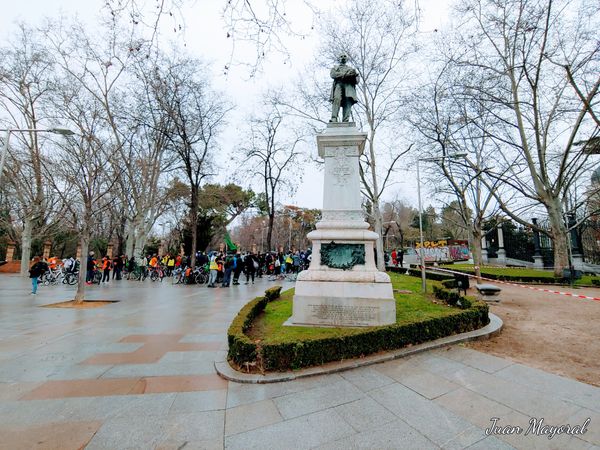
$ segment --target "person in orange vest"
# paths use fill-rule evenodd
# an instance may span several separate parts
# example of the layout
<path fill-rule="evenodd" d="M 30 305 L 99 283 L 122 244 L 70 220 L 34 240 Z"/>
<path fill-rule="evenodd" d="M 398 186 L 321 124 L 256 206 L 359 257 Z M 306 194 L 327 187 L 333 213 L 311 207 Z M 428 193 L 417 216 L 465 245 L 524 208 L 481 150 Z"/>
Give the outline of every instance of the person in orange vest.
<path fill-rule="evenodd" d="M 150 258 L 149 266 L 153 268 L 156 268 L 158 264 L 158 258 L 156 254 L 155 253 L 151 259 Z"/>
<path fill-rule="evenodd" d="M 53 270 L 56 269 L 58 263 L 58 259 L 55 255 L 54 257 L 49 258 L 48 262 L 49 268 Z"/>
<path fill-rule="evenodd" d="M 104 282 L 108 283 L 110 278 L 111 261 L 110 258 L 109 259 L 107 255 L 105 255 L 102 261 L 102 265 L 103 275 L 102 282 Z"/>

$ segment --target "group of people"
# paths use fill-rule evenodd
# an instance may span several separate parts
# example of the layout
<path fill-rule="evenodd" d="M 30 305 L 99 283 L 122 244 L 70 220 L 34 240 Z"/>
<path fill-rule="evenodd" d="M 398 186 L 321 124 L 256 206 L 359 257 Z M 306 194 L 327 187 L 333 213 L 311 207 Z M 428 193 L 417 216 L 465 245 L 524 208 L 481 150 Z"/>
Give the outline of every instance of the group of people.
<path fill-rule="evenodd" d="M 209 269 L 210 273 L 209 277 L 208 286 L 214 288 L 217 280 L 222 279 L 221 283 L 221 287 L 228 287 L 231 285 L 240 285 L 239 280 L 242 273 L 244 273 L 246 279 L 245 284 L 254 283 L 256 278 L 261 278 L 264 274 L 269 275 L 281 273 L 296 273 L 307 268 L 310 263 L 311 257 L 311 250 L 305 251 L 290 251 L 286 253 L 280 252 L 255 253 L 249 252 L 242 254 L 238 252 L 232 254 L 228 254 L 213 252 L 209 254 Z"/>
<path fill-rule="evenodd" d="M 196 265 L 204 270 L 209 274 L 208 287 L 216 287 L 216 283 L 220 281 L 222 288 L 240 284 L 240 277 L 243 273 L 246 279 L 245 284 L 254 284 L 256 278 L 260 278 L 265 275 L 296 273 L 307 268 L 311 260 L 311 251 L 297 251 L 257 253 L 247 252 L 226 253 L 213 251 L 206 253 L 200 251 L 196 253 Z M 86 263 L 86 284 L 90 285 L 96 281 L 100 283 L 108 283 L 112 280 L 121 280 L 125 271 L 132 272 L 139 270 L 146 276 L 150 270 L 160 270 L 161 276 L 171 276 L 177 269 L 190 270 L 191 262 L 191 256 L 167 254 L 163 255 L 144 255 L 138 259 L 124 255 L 119 255 L 112 258 L 105 254 L 102 258 L 97 257 L 94 251 L 89 251 Z M 55 256 L 46 260 L 35 256 L 30 271 L 30 277 L 32 281 L 32 294 L 37 294 L 37 280 L 48 270 L 62 267 L 64 271 L 73 272 L 79 269 L 79 262 L 71 256 L 61 260 Z"/>
<path fill-rule="evenodd" d="M 396 267 L 403 267 L 404 254 L 404 250 L 402 249 L 393 249 L 390 255 L 392 265 Z"/>

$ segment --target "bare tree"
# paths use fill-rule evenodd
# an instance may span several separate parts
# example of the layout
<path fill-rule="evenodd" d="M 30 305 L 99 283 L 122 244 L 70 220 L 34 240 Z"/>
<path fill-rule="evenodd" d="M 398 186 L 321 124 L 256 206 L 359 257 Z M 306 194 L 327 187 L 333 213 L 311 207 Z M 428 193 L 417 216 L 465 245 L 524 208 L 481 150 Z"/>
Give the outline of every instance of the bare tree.
<path fill-rule="evenodd" d="M 195 266 L 195 255 L 197 248 L 197 237 L 199 190 L 206 178 L 212 176 L 212 165 L 218 145 L 217 138 L 225 125 L 227 115 L 233 108 L 226 100 L 221 93 L 214 90 L 207 79 L 207 68 L 199 61 L 184 57 L 172 60 L 167 66 L 155 68 L 155 77 L 154 90 L 157 101 L 168 116 L 171 123 L 170 131 L 167 137 L 170 141 L 170 147 L 178 158 L 177 167 L 184 173 L 190 188 L 190 224 L 192 231 L 192 245 L 191 266 Z"/>
<path fill-rule="evenodd" d="M 60 150 L 47 157 L 44 168 L 53 187 L 60 195 L 68 209 L 72 225 L 79 231 L 82 260 L 78 286 L 74 301 L 79 303 L 85 300 L 86 274 L 86 263 L 92 230 L 97 222 L 101 220 L 102 213 L 107 209 L 107 198 L 113 189 L 120 174 L 113 171 L 113 166 L 107 164 L 107 160 L 115 149 L 116 143 L 103 136 L 104 115 L 102 106 L 75 78 L 63 76 L 55 100 L 55 106 L 77 131 L 77 137 L 68 139 L 64 144 L 60 146 Z"/>
<path fill-rule="evenodd" d="M 499 194 L 500 184 L 498 179 L 486 178 L 484 165 L 493 158 L 500 150 L 497 143 L 484 131 L 496 127 L 496 118 L 477 102 L 464 95 L 464 75 L 460 69 L 445 62 L 434 80 L 427 86 L 422 87 L 411 103 L 410 121 L 414 130 L 421 137 L 417 141 L 425 156 L 430 156 L 436 161 L 435 170 L 431 177 L 433 189 L 437 194 L 444 194 L 452 200 L 446 203 L 446 211 L 454 213 L 458 219 L 454 225 L 466 231 L 473 250 L 473 257 L 476 275 L 480 278 L 480 267 L 483 263 L 482 258 L 482 247 L 483 227 L 485 220 L 497 213 L 497 204 L 494 199 Z M 472 74 L 468 73 L 468 81 L 472 84 Z M 452 155 L 460 155 L 456 159 Z"/>
<path fill-rule="evenodd" d="M 48 195 L 41 165 L 41 139 L 36 130 L 44 128 L 43 102 L 52 89 L 53 62 L 40 43 L 38 32 L 21 23 L 16 35 L 10 45 L 0 50 L 0 105 L 4 116 L 8 119 L 4 126 L 11 128 L 18 128 L 32 130 L 24 133 L 14 133 L 12 137 L 13 147 L 23 149 L 11 153 L 8 163 L 5 167 L 6 175 L 3 181 L 12 184 L 14 194 L 20 205 L 20 215 L 23 219 L 23 229 L 21 235 L 21 275 L 27 275 L 31 256 L 32 237 L 44 231 L 39 227 L 47 223 L 47 212 L 53 210 L 52 197 Z"/>
<path fill-rule="evenodd" d="M 568 264 L 567 227 L 564 218 L 566 196 L 582 172 L 591 168 L 588 154 L 576 142 L 596 137 L 599 131 L 596 111 L 600 81 L 600 48 L 596 37 L 598 25 L 598 4 L 590 1 L 546 0 L 463 0 L 458 10 L 464 21 L 461 27 L 460 44 L 465 51 L 454 57 L 453 63 L 472 69 L 476 82 L 465 85 L 465 94 L 475 99 L 502 125 L 484 129 L 503 151 L 497 153 L 497 168 L 486 172 L 514 190 L 509 198 L 498 195 L 497 199 L 503 211 L 516 222 L 536 228 L 515 210 L 516 201 L 522 209 L 542 204 L 547 212 L 550 225 L 549 234 L 553 240 L 555 275 L 560 276 Z"/>
<path fill-rule="evenodd" d="M 366 2 L 359 0 L 352 0 L 327 21 L 323 31 L 325 35 L 324 54 L 332 62 L 342 53 L 349 55 L 349 60 L 357 69 L 360 79 L 357 88 L 359 98 L 358 113 L 354 113 L 354 119 L 361 124 L 363 120 L 368 136 L 367 145 L 360 162 L 363 195 L 370 201 L 375 232 L 380 235 L 376 245 L 378 255 L 383 255 L 382 218 L 380 207 L 381 196 L 393 179 L 392 175 L 398 162 L 411 149 L 408 144 L 404 150 L 399 148 L 397 131 L 403 96 L 410 90 L 407 84 L 410 72 L 407 68 L 408 59 L 417 50 L 414 40 L 415 20 L 405 2 L 382 0 Z M 377 259 L 379 270 L 385 270 L 384 258 Z M 386 152 L 389 156 L 387 160 L 382 159 Z"/>
<path fill-rule="evenodd" d="M 268 217 L 268 229 L 266 241 L 267 249 L 271 249 L 273 231 L 277 202 L 277 197 L 283 187 L 293 189 L 293 185 L 288 178 L 294 169 L 299 169 L 297 164 L 301 156 L 298 146 L 303 140 L 302 136 L 289 127 L 285 117 L 274 108 L 262 115 L 256 116 L 250 120 L 250 129 L 241 150 L 243 163 L 242 164 L 248 175 L 262 184 L 263 207 Z"/>

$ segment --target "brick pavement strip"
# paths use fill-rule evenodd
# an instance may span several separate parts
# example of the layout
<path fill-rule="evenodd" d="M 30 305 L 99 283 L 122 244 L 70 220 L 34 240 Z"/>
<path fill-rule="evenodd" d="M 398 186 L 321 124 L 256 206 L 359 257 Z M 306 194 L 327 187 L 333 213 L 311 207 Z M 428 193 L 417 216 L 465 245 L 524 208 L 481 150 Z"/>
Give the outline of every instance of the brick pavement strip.
<path fill-rule="evenodd" d="M 385 363 L 281 383 L 265 384 L 240 384 L 223 380 L 214 372 L 214 361 L 224 361 L 223 345 L 229 321 L 248 300 L 260 294 L 272 284 L 260 279 L 255 285 L 210 290 L 195 286 L 123 282 L 88 289 L 90 299 L 118 299 L 122 301 L 103 308 L 79 311 L 37 307 L 71 297 L 74 289 L 66 286 L 42 287 L 37 297 L 30 297 L 28 280 L 0 274 L 0 306 L 3 312 L 0 318 L 0 449 L 54 448 L 63 450 L 78 449 L 87 444 L 87 449 L 156 448 L 272 449 L 431 448 L 509 449 L 514 448 L 592 448 L 600 445 L 600 389 L 472 350 L 445 347 Z M 591 417 L 588 433 L 580 437 L 558 436 L 549 441 L 546 436 L 485 436 L 491 417 L 499 417 L 502 423 L 524 426 L 533 414 L 574 424 Z"/>

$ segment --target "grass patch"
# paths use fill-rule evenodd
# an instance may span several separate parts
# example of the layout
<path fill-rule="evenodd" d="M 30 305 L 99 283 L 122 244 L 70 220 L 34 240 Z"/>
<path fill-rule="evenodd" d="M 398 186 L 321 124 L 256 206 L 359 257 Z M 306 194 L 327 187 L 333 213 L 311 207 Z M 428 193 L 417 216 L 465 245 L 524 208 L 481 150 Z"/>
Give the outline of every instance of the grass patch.
<path fill-rule="evenodd" d="M 291 316 L 293 304 L 293 290 L 280 294 L 280 287 L 267 290 L 264 297 L 256 298 L 244 306 L 229 328 L 228 335 L 229 348 L 228 357 L 233 366 L 243 370 L 259 372 L 297 369 L 396 349 L 480 328 L 489 322 L 487 304 L 478 300 L 462 297 L 455 292 L 447 290 L 438 282 L 430 282 L 435 294 L 424 295 L 420 293 L 420 280 L 405 275 L 392 273 L 391 278 L 394 290 L 411 290 L 411 294 L 395 292 L 397 311 L 397 323 L 388 326 L 355 328 L 291 327 L 282 325 Z M 451 306 L 459 303 L 461 307 Z"/>
<path fill-rule="evenodd" d="M 264 311 L 254 321 L 247 334 L 253 340 L 259 340 L 264 344 L 274 344 L 297 340 L 327 338 L 352 335 L 363 333 L 365 329 L 373 329 L 378 327 L 370 327 L 350 328 L 283 326 L 283 324 L 292 314 L 294 290 L 290 289 L 282 293 L 278 300 L 268 303 Z M 396 301 L 396 324 L 405 324 L 437 317 L 441 317 L 460 313 L 459 309 L 453 308 L 434 299 L 431 294 L 425 295 L 421 293 L 421 280 L 405 275 L 389 273 L 394 289 L 411 290 L 412 294 L 403 294 L 395 293 L 394 297 Z"/>

